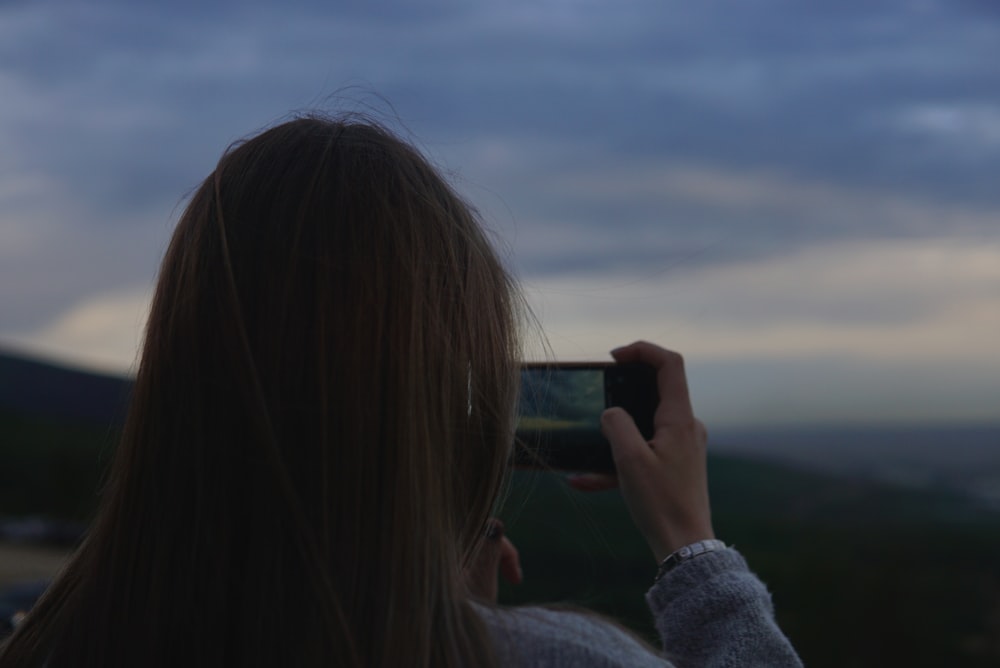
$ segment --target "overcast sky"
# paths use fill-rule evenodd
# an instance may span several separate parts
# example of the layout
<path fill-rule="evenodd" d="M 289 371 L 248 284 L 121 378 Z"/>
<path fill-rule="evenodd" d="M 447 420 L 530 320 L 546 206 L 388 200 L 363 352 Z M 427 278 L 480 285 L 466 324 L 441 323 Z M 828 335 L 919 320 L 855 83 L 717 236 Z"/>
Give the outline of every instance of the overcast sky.
<path fill-rule="evenodd" d="M 0 346 L 117 372 L 134 368 L 145 308 L 160 258 L 185 200 L 229 143 L 299 110 L 371 109 L 419 145 L 478 207 L 523 284 L 553 351 L 561 359 L 602 358 L 611 347 L 642 336 L 686 353 L 696 408 L 709 423 L 1000 420 L 1000 11 L 992 0 L 898 0 L 807 3 L 790 0 L 671 0 L 372 3 L 162 2 L 0 1 Z"/>

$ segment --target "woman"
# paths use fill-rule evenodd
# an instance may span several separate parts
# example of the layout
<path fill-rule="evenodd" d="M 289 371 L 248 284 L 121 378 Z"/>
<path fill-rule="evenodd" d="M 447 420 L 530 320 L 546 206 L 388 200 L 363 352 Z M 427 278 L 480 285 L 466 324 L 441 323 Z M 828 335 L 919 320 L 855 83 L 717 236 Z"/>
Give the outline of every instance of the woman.
<path fill-rule="evenodd" d="M 518 355 L 518 294 L 470 210 L 416 151 L 371 123 L 303 118 L 277 126 L 231 149 L 194 195 L 179 224 L 162 265 L 129 415 L 98 516 L 78 553 L 0 653 L 1 666 L 481 666 L 564 655 L 569 660 L 577 625 L 603 630 L 613 656 L 663 662 L 603 621 L 543 611 L 505 612 L 471 600 L 481 581 L 468 575 L 495 556 L 483 549 L 485 528 L 507 472 L 513 431 Z M 703 430 L 691 413 L 680 357 L 646 343 L 617 351 L 618 360 L 645 360 L 657 366 L 662 397 L 656 438 L 647 445 L 625 413 L 609 410 L 603 425 L 613 445 L 625 500 L 659 560 L 681 546 L 712 538 L 705 481 Z M 707 657 L 795 661 L 794 653 L 773 623 L 766 592 L 731 550 L 717 550 L 677 566 L 650 593 L 666 641 L 683 666 Z M 721 626 L 693 618 L 721 601 L 731 609 L 723 618 L 737 636 L 715 638 Z M 550 628 L 551 643 L 528 633 L 541 614 Z M 584 477 L 579 486 L 611 485 L 610 479 Z M 770 655 L 740 640 L 749 633 Z M 693 596 L 704 603 L 697 610 L 684 601 Z"/>

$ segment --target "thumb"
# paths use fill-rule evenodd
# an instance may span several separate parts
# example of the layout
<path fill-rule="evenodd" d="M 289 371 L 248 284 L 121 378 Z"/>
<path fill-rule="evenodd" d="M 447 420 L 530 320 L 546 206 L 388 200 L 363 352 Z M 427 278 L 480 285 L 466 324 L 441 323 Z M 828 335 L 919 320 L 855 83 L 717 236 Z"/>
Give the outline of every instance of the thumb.
<path fill-rule="evenodd" d="M 653 454 L 646 440 L 642 435 L 631 416 L 622 407 L 612 407 L 602 412 L 601 423 L 602 432 L 611 444 L 613 458 L 617 469 L 620 471 L 642 465 L 647 462 Z"/>

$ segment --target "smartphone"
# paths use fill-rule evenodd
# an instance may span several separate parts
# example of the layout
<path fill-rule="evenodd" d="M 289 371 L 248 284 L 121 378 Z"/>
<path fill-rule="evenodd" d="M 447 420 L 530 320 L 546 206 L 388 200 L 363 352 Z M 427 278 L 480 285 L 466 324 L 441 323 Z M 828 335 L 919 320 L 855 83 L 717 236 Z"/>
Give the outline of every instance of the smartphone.
<path fill-rule="evenodd" d="M 516 435 L 515 465 L 519 467 L 612 473 L 615 469 L 609 443 L 600 430 L 600 414 L 608 407 L 621 406 L 632 416 L 643 435 L 648 439 L 653 437 L 653 417 L 659 400 L 655 368 L 639 363 L 624 364 L 592 362 L 549 364 L 524 364 L 521 369 L 521 387 Z"/>

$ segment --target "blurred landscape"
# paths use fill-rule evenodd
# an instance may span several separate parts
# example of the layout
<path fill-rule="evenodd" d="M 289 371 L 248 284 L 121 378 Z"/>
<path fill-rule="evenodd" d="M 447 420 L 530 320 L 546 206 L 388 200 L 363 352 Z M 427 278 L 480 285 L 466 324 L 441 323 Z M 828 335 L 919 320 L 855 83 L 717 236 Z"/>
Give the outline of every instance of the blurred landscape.
<path fill-rule="evenodd" d="M 709 467 L 716 529 L 719 537 L 738 547 L 772 590 L 780 622 L 809 666 L 955 665 L 996 666 L 1000 656 L 1000 423 L 946 426 L 762 428 L 713 432 Z M 83 372 L 0 353 L 0 610 L 4 595 L 16 596 L 13 585 L 44 577 L 55 570 L 93 512 L 100 479 L 112 452 L 130 389 L 125 379 Z M 508 532 L 520 549 L 526 584 L 501 589 L 501 602 L 512 604 L 556 602 L 583 605 L 614 616 L 647 637 L 654 637 L 642 597 L 655 571 L 654 560 L 635 531 L 616 492 L 583 495 L 571 492 L 556 473 L 520 472 L 515 475 L 503 512 Z"/>

